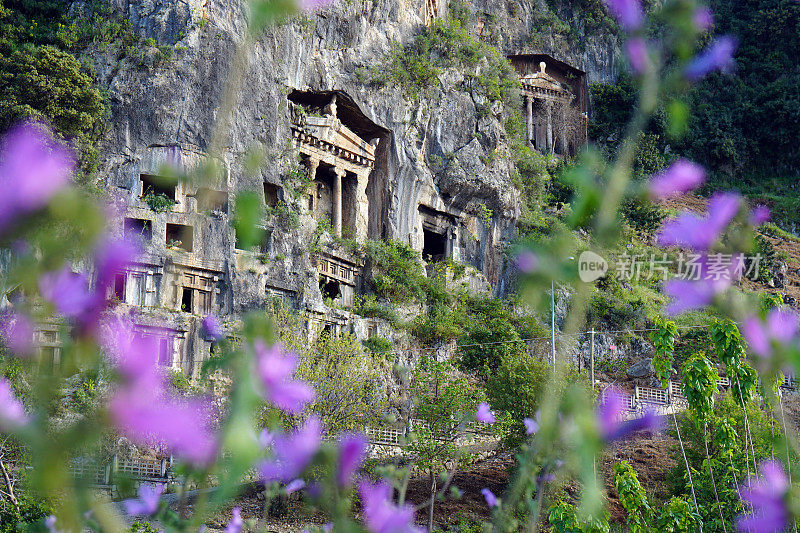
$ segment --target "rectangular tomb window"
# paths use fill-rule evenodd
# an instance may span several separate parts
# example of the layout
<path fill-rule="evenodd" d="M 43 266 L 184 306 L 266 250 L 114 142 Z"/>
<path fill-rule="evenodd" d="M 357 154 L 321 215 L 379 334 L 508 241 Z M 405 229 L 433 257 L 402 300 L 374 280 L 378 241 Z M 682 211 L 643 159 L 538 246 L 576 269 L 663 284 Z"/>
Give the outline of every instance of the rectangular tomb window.
<path fill-rule="evenodd" d="M 39 359 L 40 371 L 45 375 L 52 375 L 56 367 L 58 366 L 60 357 L 60 349 L 52 346 L 43 346 L 39 348 L 39 353 L 40 361 Z"/>
<path fill-rule="evenodd" d="M 166 227 L 166 238 L 165 242 L 168 247 L 179 248 L 187 252 L 192 252 L 193 248 L 193 227 L 186 225 L 168 223 Z"/>
<path fill-rule="evenodd" d="M 181 306 L 181 310 L 188 313 L 193 313 L 193 289 L 184 287 L 182 290 Z"/>
<path fill-rule="evenodd" d="M 173 201 L 177 201 L 176 193 L 177 187 L 177 181 L 174 179 L 156 175 L 145 174 L 141 174 L 140 177 L 142 188 L 142 196 L 155 195 L 162 195 Z"/>
<path fill-rule="evenodd" d="M 126 281 L 126 273 L 118 273 L 115 275 L 114 288 L 114 297 L 121 302 L 125 302 Z"/>
<path fill-rule="evenodd" d="M 198 205 L 201 211 L 209 211 L 226 212 L 228 203 L 228 193 L 223 191 L 219 191 L 203 187 L 204 188 L 199 188 L 196 194 Z"/>
<path fill-rule="evenodd" d="M 216 287 L 216 284 L 212 277 L 187 272 L 183 274 L 180 295 L 181 310 L 188 313 L 203 315 L 210 313 L 212 310 L 212 294 Z"/>
<path fill-rule="evenodd" d="M 146 278 L 144 273 L 138 272 L 131 272 L 128 276 L 128 286 L 126 292 L 126 301 L 132 305 L 143 306 L 147 303 L 145 302 L 146 294 Z"/>
<path fill-rule="evenodd" d="M 335 280 L 329 278 L 323 277 L 320 281 L 320 290 L 322 294 L 323 299 L 335 300 L 341 295 L 341 291 L 339 282 Z"/>
<path fill-rule="evenodd" d="M 124 233 L 126 236 L 137 237 L 141 237 L 148 241 L 152 239 L 152 225 L 151 220 L 135 218 L 124 218 Z"/>
<path fill-rule="evenodd" d="M 271 208 L 275 208 L 278 204 L 280 195 L 279 195 L 281 187 L 270 183 L 266 182 L 264 184 L 264 192 L 265 204 Z"/>
<path fill-rule="evenodd" d="M 161 338 L 159 342 L 159 351 L 158 356 L 159 360 L 159 364 L 165 366 L 172 366 L 173 352 L 171 347 L 172 343 L 172 338 L 167 337 L 165 338 Z"/>

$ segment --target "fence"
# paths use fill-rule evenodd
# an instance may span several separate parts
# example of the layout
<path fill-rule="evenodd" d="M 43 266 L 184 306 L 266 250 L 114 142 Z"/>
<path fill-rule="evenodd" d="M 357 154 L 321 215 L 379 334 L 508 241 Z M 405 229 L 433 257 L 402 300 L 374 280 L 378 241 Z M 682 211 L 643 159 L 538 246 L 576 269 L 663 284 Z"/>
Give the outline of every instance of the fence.
<path fill-rule="evenodd" d="M 410 418 L 407 425 L 399 426 L 395 425 L 371 426 L 364 427 L 364 434 L 371 443 L 375 445 L 405 447 L 408 434 L 416 428 L 430 428 L 429 423 L 425 420 L 417 418 Z M 469 422 L 460 426 L 455 419 L 451 419 L 455 431 L 449 432 L 437 432 L 434 428 L 432 438 L 442 440 L 452 440 L 452 435 L 457 434 L 456 440 L 468 438 L 478 438 L 491 435 L 489 425 L 481 422 Z"/>
<path fill-rule="evenodd" d="M 95 459 L 88 457 L 78 457 L 71 461 L 71 472 L 74 478 L 84 480 L 94 485 L 113 485 L 114 479 L 117 475 L 122 475 L 136 481 L 166 482 L 174 478 L 171 468 L 172 463 L 171 459 L 146 458 L 140 457 L 124 458 L 114 455 L 109 463 L 98 463 Z"/>

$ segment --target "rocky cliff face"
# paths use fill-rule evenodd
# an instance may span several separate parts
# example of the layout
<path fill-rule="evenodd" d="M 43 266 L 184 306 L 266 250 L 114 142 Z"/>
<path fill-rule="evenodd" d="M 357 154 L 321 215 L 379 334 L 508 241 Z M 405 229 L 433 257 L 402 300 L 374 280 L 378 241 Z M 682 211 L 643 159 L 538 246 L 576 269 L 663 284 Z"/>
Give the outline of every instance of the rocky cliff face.
<path fill-rule="evenodd" d="M 323 305 L 316 265 L 307 248 L 317 238 L 325 249 L 328 237 L 319 233 L 317 216 L 308 206 L 304 195 L 290 194 L 298 154 L 292 137 L 289 95 L 293 90 L 310 94 L 345 93 L 378 141 L 369 180 L 368 237 L 403 241 L 421 252 L 430 218 L 452 225 L 443 234 L 448 255 L 476 267 L 496 295 L 505 290 L 507 277 L 503 248 L 514 235 L 520 208 L 517 192 L 511 183 L 507 141 L 501 121 L 503 106 L 496 101 L 487 114 L 477 111 L 486 104 L 484 96 L 467 88 L 459 71 L 445 70 L 432 89 L 416 99 L 405 98 L 402 87 L 375 87 L 364 83 L 357 74 L 360 68 L 381 67 L 394 42 L 407 42 L 422 30 L 427 7 L 423 0 L 340 1 L 332 7 L 270 28 L 237 57 L 237 48 L 246 40 L 245 3 L 225 0 L 116 0 L 116 8 L 127 17 L 136 33 L 175 50 L 172 61 L 158 62 L 157 48 L 151 47 L 136 62 L 99 53 L 96 58 L 101 84 L 107 87 L 111 116 L 101 155 L 100 175 L 124 207 L 125 216 L 148 224 L 146 264 L 157 280 L 157 305 L 199 316 L 205 311 L 229 315 L 262 305 L 269 295 L 284 295 L 295 304 L 320 316 L 321 321 L 348 327 L 346 319 Z M 602 36 L 579 49 L 554 49 L 556 42 L 531 50 L 530 38 L 537 12 L 546 6 L 533 1 L 476 0 L 469 8 L 477 15 L 471 33 L 481 36 L 489 19 L 493 39 L 503 54 L 544 51 L 587 70 L 590 80 L 609 80 L 616 71 L 613 36 Z M 212 211 L 200 204 L 197 189 L 181 183 L 175 192 L 176 206 L 158 214 L 142 201 L 148 183 L 141 176 L 157 175 L 163 162 L 188 170 L 205 161 L 216 140 L 224 178 L 215 188 L 227 195 Z M 280 200 L 299 214 L 297 224 L 270 223 L 271 239 L 258 253 L 238 249 L 230 223 L 234 196 L 248 190 L 264 194 L 266 182 L 282 189 Z M 268 163 L 257 173 L 245 170 L 246 153 L 256 146 L 264 146 Z M 191 226 L 191 252 L 180 246 L 176 231 L 184 231 Z M 230 105 L 230 128 L 215 131 L 222 110 Z M 451 161 L 443 170 L 430 163 L 438 157 Z M 227 86 L 239 73 L 241 85 Z M 446 6 L 436 6 L 438 13 L 447 13 Z"/>

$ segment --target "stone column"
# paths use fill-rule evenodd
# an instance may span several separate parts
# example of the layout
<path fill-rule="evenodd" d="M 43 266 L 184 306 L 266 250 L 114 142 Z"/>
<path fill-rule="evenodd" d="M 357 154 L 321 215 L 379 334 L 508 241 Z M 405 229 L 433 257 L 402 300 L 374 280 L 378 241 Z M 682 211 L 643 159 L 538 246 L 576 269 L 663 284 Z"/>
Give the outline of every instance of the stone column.
<path fill-rule="evenodd" d="M 309 207 L 312 217 L 316 217 L 317 197 L 317 186 L 315 182 L 316 174 L 319 164 L 319 160 L 314 158 L 310 158 L 306 160 L 306 166 L 311 185 L 310 187 L 311 191 L 311 201 Z"/>
<path fill-rule="evenodd" d="M 369 201 L 366 193 L 366 189 L 368 184 L 368 180 L 371 168 L 365 168 L 356 173 L 357 182 L 356 187 L 356 193 L 355 222 L 354 235 L 359 242 L 365 241 L 368 235 L 369 217 Z"/>
<path fill-rule="evenodd" d="M 546 106 L 547 112 L 547 150 L 552 153 L 554 145 L 553 138 L 552 110 L 552 102 L 548 101 Z"/>
<path fill-rule="evenodd" d="M 532 112 L 533 99 L 531 95 L 525 95 L 526 109 L 526 115 L 527 137 L 527 141 L 530 143 L 534 136 L 533 133 L 533 110 Z"/>
<path fill-rule="evenodd" d="M 332 221 L 333 231 L 336 237 L 342 237 L 342 181 L 346 174 L 345 170 L 335 167 L 334 170 L 335 177 L 333 187 L 332 210 Z"/>

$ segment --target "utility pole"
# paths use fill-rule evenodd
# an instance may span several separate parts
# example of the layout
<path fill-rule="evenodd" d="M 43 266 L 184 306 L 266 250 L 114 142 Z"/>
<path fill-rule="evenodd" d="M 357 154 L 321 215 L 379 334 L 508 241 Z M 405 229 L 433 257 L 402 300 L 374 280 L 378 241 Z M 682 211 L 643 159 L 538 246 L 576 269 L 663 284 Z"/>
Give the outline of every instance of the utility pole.
<path fill-rule="evenodd" d="M 551 317 L 552 337 L 551 341 L 552 353 L 552 364 L 554 368 L 556 364 L 556 357 L 555 334 L 555 308 L 554 285 L 554 280 L 551 280 Z"/>
<path fill-rule="evenodd" d="M 590 378 L 593 391 L 595 387 L 594 362 L 595 337 L 594 328 L 592 328 L 590 334 Z"/>

